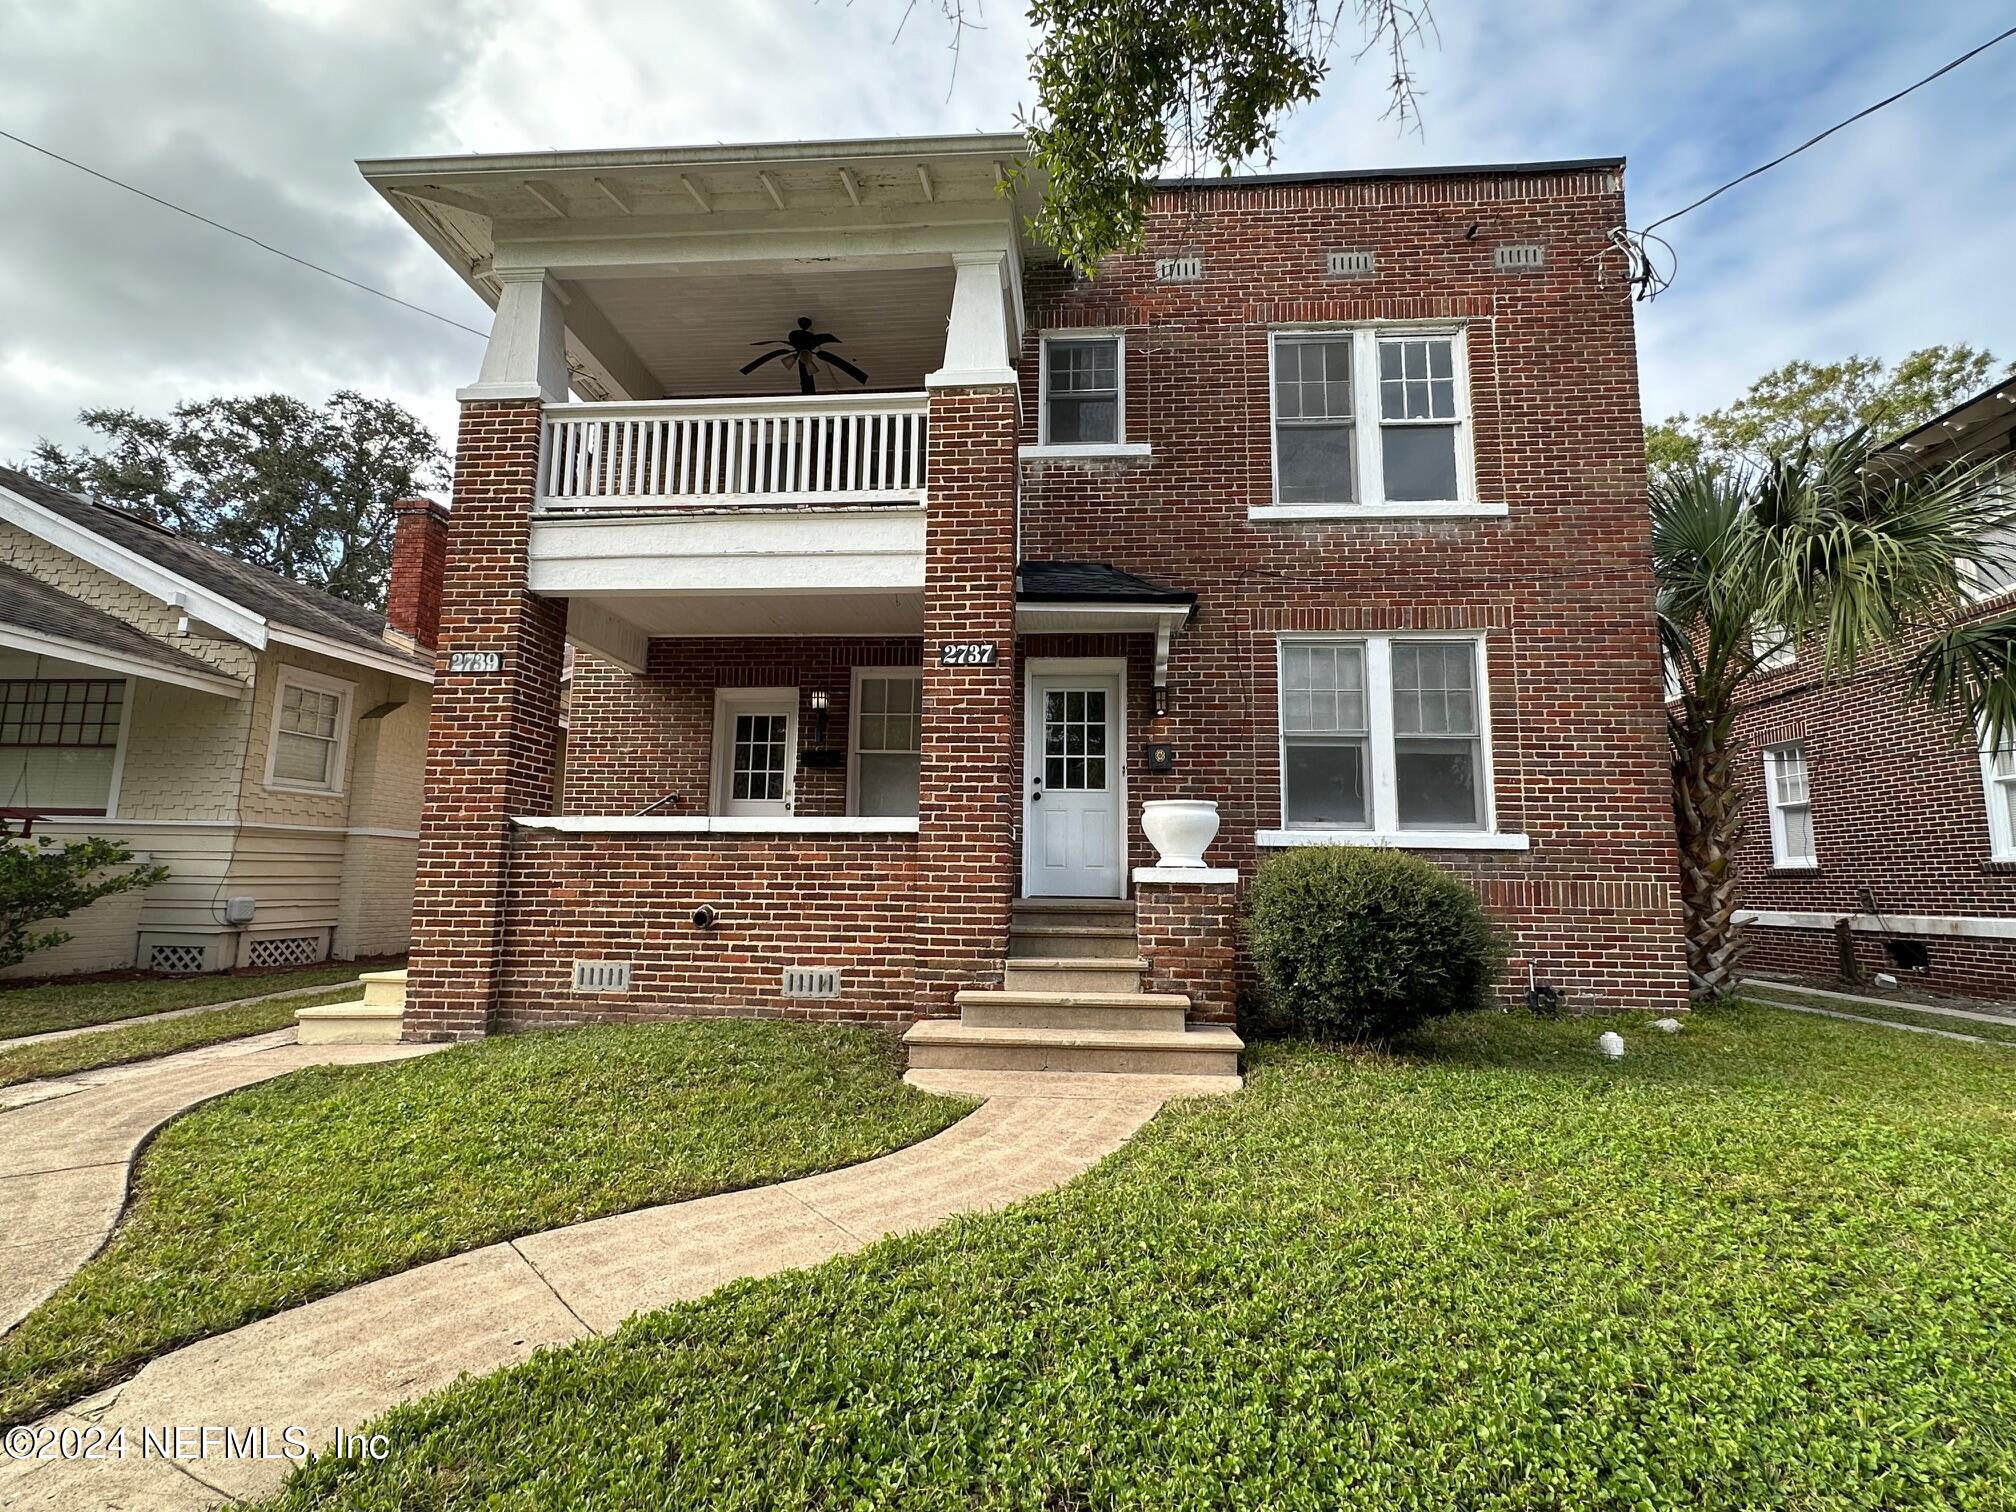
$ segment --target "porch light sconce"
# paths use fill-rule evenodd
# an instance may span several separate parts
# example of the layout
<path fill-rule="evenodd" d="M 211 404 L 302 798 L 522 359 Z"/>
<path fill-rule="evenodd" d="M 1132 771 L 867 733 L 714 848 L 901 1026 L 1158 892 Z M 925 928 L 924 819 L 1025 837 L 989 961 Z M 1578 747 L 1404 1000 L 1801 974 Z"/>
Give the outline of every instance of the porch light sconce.
<path fill-rule="evenodd" d="M 1154 716 L 1159 718 L 1168 716 L 1170 706 L 1169 691 L 1166 685 L 1155 685 L 1152 690 L 1152 703 Z"/>
<path fill-rule="evenodd" d="M 815 690 L 809 694 L 809 704 L 816 717 L 816 741 L 822 745 L 826 742 L 830 699 L 829 694 L 823 690 Z"/>

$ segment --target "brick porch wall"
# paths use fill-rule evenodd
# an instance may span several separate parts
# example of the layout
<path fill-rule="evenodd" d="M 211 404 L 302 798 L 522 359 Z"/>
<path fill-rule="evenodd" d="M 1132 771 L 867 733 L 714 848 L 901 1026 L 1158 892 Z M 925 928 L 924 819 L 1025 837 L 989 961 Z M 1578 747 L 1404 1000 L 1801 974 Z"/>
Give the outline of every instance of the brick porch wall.
<path fill-rule="evenodd" d="M 441 647 L 432 695 L 404 1028 L 408 1040 L 466 1039 L 487 1034 L 499 984 L 509 815 L 551 812 L 566 607 L 525 591 L 529 523 L 539 454 L 541 406 L 537 401 L 466 402 L 462 409 L 440 620 Z M 448 651 L 497 652 L 503 662 L 499 673 L 448 674 Z"/>
<path fill-rule="evenodd" d="M 916 838 L 908 835 L 800 835 L 562 834 L 527 830 L 514 836 L 496 1027 L 513 1030 L 589 1021 L 623 1022 L 698 1016 L 778 1017 L 897 1025 L 914 1017 Z M 575 959 L 632 961 L 634 985 L 628 994 L 581 995 L 570 990 Z M 781 993 L 781 970 L 792 965 L 841 968 L 843 995 L 835 1000 L 787 999 Z M 709 930 L 693 926 L 691 912 L 702 903 L 715 906 L 720 920 Z"/>

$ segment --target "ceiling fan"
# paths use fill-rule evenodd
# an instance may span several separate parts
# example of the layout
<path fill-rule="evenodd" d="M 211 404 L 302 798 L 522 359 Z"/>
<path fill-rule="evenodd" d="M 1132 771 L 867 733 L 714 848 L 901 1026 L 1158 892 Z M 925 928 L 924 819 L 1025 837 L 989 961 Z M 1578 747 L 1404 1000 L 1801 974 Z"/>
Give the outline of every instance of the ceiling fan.
<path fill-rule="evenodd" d="M 801 394 L 814 394 L 817 364 L 826 364 L 863 384 L 867 383 L 867 374 L 849 361 L 823 348 L 840 340 L 836 335 L 813 332 L 811 318 L 803 316 L 781 343 L 757 342 L 751 345 L 774 347 L 739 369 L 745 375 L 774 360 L 782 359 L 786 367 L 796 368 Z"/>

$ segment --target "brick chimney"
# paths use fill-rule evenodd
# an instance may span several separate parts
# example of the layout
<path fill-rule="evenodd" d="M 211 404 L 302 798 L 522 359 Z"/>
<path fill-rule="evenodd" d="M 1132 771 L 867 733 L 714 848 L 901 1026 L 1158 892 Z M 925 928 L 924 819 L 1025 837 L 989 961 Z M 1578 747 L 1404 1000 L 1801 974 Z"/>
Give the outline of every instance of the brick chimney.
<path fill-rule="evenodd" d="M 437 644 L 443 579 L 447 547 L 448 509 L 425 497 L 398 501 L 394 506 L 395 520 L 386 610 L 388 628 L 410 636 L 421 646 L 431 650 Z"/>

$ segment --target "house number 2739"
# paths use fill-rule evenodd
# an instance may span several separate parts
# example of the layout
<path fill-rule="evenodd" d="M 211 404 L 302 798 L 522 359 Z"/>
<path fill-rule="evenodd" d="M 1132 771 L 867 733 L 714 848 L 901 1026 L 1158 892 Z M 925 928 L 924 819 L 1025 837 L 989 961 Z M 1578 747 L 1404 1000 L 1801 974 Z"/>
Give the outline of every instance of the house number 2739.
<path fill-rule="evenodd" d="M 997 644 L 990 642 L 951 642 L 941 644 L 939 651 L 940 666 L 972 667 L 992 666 L 997 664 Z"/>

